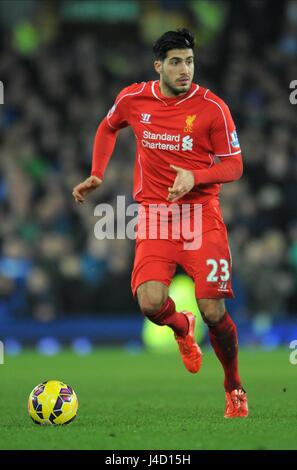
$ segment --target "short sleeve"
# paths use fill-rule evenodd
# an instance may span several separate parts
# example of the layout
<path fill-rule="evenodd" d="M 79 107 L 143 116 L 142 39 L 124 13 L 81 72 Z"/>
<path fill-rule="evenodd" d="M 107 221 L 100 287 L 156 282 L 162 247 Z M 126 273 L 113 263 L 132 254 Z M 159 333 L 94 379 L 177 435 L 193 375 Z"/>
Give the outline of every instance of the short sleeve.
<path fill-rule="evenodd" d="M 218 102 L 213 101 L 216 105 L 215 112 L 215 117 L 210 132 L 210 138 L 213 149 L 215 156 L 221 157 L 235 155 L 241 153 L 239 141 L 237 135 L 236 128 L 229 109 L 225 102 L 221 100 Z"/>

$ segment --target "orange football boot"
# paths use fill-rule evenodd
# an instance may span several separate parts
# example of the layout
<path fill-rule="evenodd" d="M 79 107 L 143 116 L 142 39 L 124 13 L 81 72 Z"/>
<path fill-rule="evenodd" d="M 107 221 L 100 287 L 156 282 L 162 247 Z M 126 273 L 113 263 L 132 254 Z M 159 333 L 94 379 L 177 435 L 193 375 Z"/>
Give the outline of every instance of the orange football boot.
<path fill-rule="evenodd" d="M 195 317 L 192 312 L 182 311 L 182 313 L 187 317 L 189 324 L 189 328 L 187 336 L 180 336 L 175 333 L 175 338 L 178 344 L 181 357 L 185 366 L 189 372 L 193 373 L 197 373 L 201 367 L 202 359 L 202 353 L 196 341 L 194 336 L 195 324 Z"/>
<path fill-rule="evenodd" d="M 227 418 L 234 418 L 239 417 L 244 418 L 248 416 L 248 407 L 247 394 L 241 387 L 240 389 L 236 389 L 230 392 L 226 392 L 226 407 L 224 417 Z"/>

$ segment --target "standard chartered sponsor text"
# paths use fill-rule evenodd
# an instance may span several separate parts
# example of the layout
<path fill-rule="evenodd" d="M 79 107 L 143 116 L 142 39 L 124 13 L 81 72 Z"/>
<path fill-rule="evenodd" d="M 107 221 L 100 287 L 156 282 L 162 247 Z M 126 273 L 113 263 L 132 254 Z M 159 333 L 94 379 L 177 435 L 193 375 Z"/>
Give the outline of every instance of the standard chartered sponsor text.
<path fill-rule="evenodd" d="M 142 146 L 152 149 L 167 150 L 174 150 L 179 151 L 180 147 L 179 143 L 181 138 L 180 134 L 175 135 L 169 134 L 166 132 L 161 134 L 159 133 L 154 133 L 145 130 L 143 133 Z M 171 142 L 177 142 L 177 144 L 173 143 L 164 143 L 164 141 Z"/>

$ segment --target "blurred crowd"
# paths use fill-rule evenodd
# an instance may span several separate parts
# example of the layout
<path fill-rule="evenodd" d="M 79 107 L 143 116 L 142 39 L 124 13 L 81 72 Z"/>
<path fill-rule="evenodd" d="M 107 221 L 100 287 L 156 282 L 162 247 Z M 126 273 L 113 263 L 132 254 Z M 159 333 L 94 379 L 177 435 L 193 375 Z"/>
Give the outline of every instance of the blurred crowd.
<path fill-rule="evenodd" d="M 186 26 L 194 31 L 197 41 L 195 82 L 210 88 L 228 103 L 236 123 L 244 158 L 245 176 L 238 182 L 224 185 L 221 198 L 225 221 L 228 227 L 233 259 L 235 298 L 232 308 L 236 313 L 251 316 L 262 313 L 276 317 L 297 314 L 297 218 L 296 214 L 297 140 L 297 106 L 289 103 L 290 82 L 297 79 L 297 1 L 272 2 L 251 0 L 244 2 L 172 2 L 166 1 L 144 2 L 137 21 L 130 24 L 67 24 L 59 15 L 58 9 L 48 9 L 32 16 L 24 22 L 1 25 L 0 62 L 0 78 L 3 82 L 5 102 L 0 107 L 0 312 L 1 318 L 29 316 L 44 322 L 63 314 L 114 312 L 133 312 L 138 310 L 130 290 L 130 276 L 134 252 L 134 243 L 128 240 L 97 240 L 94 235 L 94 206 L 102 201 L 116 205 L 116 195 L 126 195 L 127 205 L 131 202 L 135 145 L 132 130 L 126 129 L 121 132 L 101 190 L 93 194 L 83 206 L 74 205 L 71 189 L 90 174 L 93 141 L 97 126 L 110 108 L 118 92 L 130 83 L 157 78 L 153 69 L 152 42 L 166 30 Z"/>

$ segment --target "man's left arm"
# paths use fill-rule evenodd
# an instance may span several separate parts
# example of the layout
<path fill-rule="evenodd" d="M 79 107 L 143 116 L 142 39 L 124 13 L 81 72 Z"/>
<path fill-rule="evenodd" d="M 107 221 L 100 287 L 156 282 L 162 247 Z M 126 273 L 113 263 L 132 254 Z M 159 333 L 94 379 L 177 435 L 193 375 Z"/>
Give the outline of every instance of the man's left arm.
<path fill-rule="evenodd" d="M 241 154 L 230 157 L 219 157 L 219 162 L 210 168 L 209 169 L 195 170 L 191 171 L 194 175 L 194 185 L 207 184 L 224 183 L 228 183 L 240 179 L 242 175 L 243 171 L 243 165 L 242 158 Z"/>
<path fill-rule="evenodd" d="M 242 176 L 243 170 L 243 164 L 240 146 L 236 131 L 236 128 L 229 109 L 225 102 L 220 99 L 215 108 L 216 116 L 210 129 L 210 140 L 213 151 L 214 159 L 214 164 L 209 168 L 197 170 L 193 170 L 195 185 L 203 184 L 222 183 L 227 183 L 237 180 Z"/>
<path fill-rule="evenodd" d="M 170 202 L 175 202 L 189 192 L 195 185 L 215 184 L 219 184 L 231 182 L 241 178 L 243 171 L 243 165 L 240 145 L 237 136 L 235 125 L 228 107 L 221 99 L 220 104 L 216 103 L 218 107 L 214 108 L 216 114 L 210 130 L 210 139 L 214 157 L 214 164 L 209 168 L 194 170 L 188 170 L 171 165 L 177 174 L 173 187 L 167 189 L 169 191 L 167 200 Z"/>

